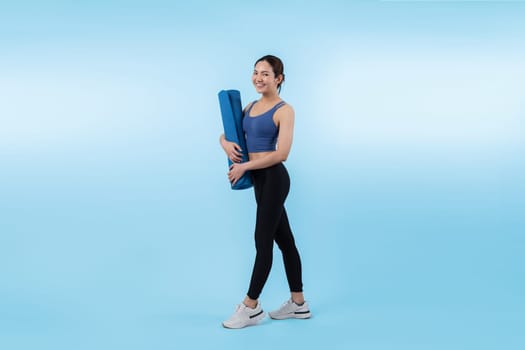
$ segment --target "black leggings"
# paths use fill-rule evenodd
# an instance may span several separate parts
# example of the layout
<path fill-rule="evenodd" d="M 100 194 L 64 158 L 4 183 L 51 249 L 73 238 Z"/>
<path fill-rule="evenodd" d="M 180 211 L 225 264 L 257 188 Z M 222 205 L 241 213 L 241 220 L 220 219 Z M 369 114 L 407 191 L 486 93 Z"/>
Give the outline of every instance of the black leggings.
<path fill-rule="evenodd" d="M 254 184 L 254 189 L 257 206 L 257 210 L 255 234 L 256 256 L 248 294 L 251 299 L 258 299 L 270 272 L 273 258 L 273 245 L 274 239 L 282 253 L 283 259 L 289 286 L 291 292 L 302 292 L 302 277 L 300 257 L 290 227 L 284 205 L 290 186 L 290 179 L 284 164 L 280 163 L 267 168 L 251 171 Z"/>

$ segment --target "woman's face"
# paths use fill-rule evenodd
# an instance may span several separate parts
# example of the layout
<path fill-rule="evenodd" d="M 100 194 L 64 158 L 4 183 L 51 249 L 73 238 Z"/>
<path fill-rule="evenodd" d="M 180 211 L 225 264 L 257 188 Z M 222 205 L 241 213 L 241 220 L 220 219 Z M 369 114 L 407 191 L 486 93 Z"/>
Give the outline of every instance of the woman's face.
<path fill-rule="evenodd" d="M 252 77 L 252 81 L 258 93 L 277 93 L 277 87 L 281 81 L 281 77 L 275 77 L 272 66 L 268 62 L 264 61 L 259 61 L 255 66 L 254 71 Z"/>

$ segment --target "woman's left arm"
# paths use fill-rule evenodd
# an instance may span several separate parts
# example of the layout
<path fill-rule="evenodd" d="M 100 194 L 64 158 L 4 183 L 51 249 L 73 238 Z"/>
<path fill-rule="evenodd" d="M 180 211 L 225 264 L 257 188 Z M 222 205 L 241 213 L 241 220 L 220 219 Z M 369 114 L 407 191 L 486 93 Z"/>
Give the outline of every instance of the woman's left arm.
<path fill-rule="evenodd" d="M 292 146 L 294 123 L 294 109 L 289 105 L 285 105 L 277 110 L 274 116 L 279 125 L 278 142 L 277 150 L 269 153 L 265 156 L 257 159 L 242 163 L 233 163 L 227 176 L 233 184 L 247 171 L 270 167 L 271 166 L 286 161 Z"/>

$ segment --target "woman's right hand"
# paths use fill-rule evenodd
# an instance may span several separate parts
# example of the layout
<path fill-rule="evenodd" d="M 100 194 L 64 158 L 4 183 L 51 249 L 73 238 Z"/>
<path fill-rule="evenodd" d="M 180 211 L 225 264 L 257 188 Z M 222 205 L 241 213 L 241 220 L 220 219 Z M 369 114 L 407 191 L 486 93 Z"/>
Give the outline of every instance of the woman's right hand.
<path fill-rule="evenodd" d="M 222 137 L 221 141 L 221 145 L 227 156 L 232 162 L 237 163 L 241 162 L 242 158 L 242 150 L 240 146 L 233 142 L 228 141 Z"/>

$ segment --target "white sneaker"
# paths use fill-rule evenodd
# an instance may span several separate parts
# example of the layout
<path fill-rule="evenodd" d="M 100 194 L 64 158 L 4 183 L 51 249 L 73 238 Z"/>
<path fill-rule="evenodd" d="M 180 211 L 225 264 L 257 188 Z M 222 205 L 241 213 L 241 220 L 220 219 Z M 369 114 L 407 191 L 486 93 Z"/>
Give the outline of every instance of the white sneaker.
<path fill-rule="evenodd" d="M 269 312 L 269 316 L 273 319 L 280 320 L 291 318 L 306 319 L 311 317 L 311 313 L 309 309 L 308 303 L 305 301 L 302 305 L 298 305 L 290 299 L 286 302 L 277 310 Z"/>
<path fill-rule="evenodd" d="M 256 324 L 266 316 L 260 305 L 260 303 L 258 303 L 255 309 L 250 308 L 242 303 L 237 306 L 237 307 L 233 315 L 227 320 L 222 323 L 225 328 L 236 329 L 243 328 L 247 326 L 254 325 Z"/>

